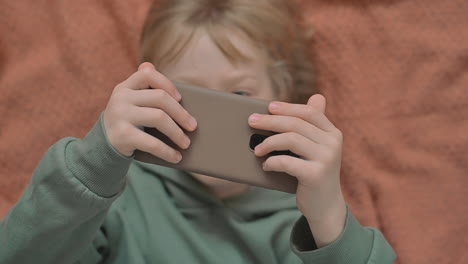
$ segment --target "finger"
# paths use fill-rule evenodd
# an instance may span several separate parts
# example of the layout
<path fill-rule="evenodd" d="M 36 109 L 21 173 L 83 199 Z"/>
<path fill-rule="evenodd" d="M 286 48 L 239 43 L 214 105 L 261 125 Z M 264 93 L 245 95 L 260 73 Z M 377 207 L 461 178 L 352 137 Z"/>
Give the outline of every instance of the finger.
<path fill-rule="evenodd" d="M 302 157 L 307 160 L 311 160 L 315 157 L 319 156 L 322 150 L 322 146 L 297 133 L 290 132 L 288 133 L 284 133 L 278 134 L 271 136 L 264 140 L 261 144 L 257 145 L 254 151 L 256 156 L 263 156 L 274 151 L 284 151 L 288 150 Z"/>
<path fill-rule="evenodd" d="M 153 64 L 149 62 L 144 62 L 140 64 L 138 70 L 138 71 L 142 71 L 147 69 L 151 70 L 154 69 L 155 71 L 155 68 Z"/>
<path fill-rule="evenodd" d="M 304 177 L 304 169 L 309 161 L 285 155 L 281 155 L 279 156 L 273 156 L 266 159 L 263 163 L 263 170 L 266 171 L 284 172 L 288 174 L 297 178 L 299 181 L 301 177 Z"/>
<path fill-rule="evenodd" d="M 326 107 L 326 100 L 324 96 L 320 94 L 313 94 L 309 99 L 307 103 L 307 105 L 311 106 L 316 109 L 322 113 L 325 113 Z"/>
<path fill-rule="evenodd" d="M 329 120 L 325 115 L 325 114 L 316 108 L 310 105 L 296 104 L 292 104 L 283 102 L 279 102 L 275 101 L 275 102 L 270 103 L 269 108 L 270 113 L 277 115 L 293 116 L 301 119 L 310 123 L 324 131 L 329 132 L 334 131 L 336 128 Z"/>
<path fill-rule="evenodd" d="M 193 116 L 189 114 L 184 107 L 170 96 L 166 91 L 159 89 L 147 89 L 145 90 L 140 90 L 132 92 L 129 99 L 133 105 L 141 107 L 146 107 L 157 108 L 161 109 L 169 115 L 173 119 L 184 128 L 189 131 L 195 130 L 197 126 L 197 122 Z"/>
<path fill-rule="evenodd" d="M 169 138 L 180 147 L 183 149 L 187 149 L 190 144 L 190 139 L 176 123 L 164 111 L 159 109 L 139 107 L 135 110 L 135 114 L 131 118 L 130 122 L 135 126 L 153 127 L 157 129 Z"/>
<path fill-rule="evenodd" d="M 182 157 L 180 152 L 170 147 L 166 144 L 160 140 L 134 127 L 135 131 L 132 136 L 135 138 L 133 140 L 134 144 L 134 148 L 151 154 L 168 162 L 177 163 L 181 161 Z"/>
<path fill-rule="evenodd" d="M 266 130 L 281 133 L 294 132 L 302 135 L 315 142 L 319 144 L 328 143 L 328 140 L 326 132 L 307 122 L 301 119 L 296 117 L 276 115 L 268 115 L 254 114 L 249 117 L 249 125 L 254 128 L 262 130 Z"/>
<path fill-rule="evenodd" d="M 138 71 L 133 74 L 125 81 L 119 85 L 133 90 L 149 89 L 151 88 L 156 89 L 160 89 L 164 90 L 168 93 L 177 101 L 181 101 L 181 96 L 174 84 L 162 74 L 148 66 L 144 65 L 139 67 L 143 69 Z"/>

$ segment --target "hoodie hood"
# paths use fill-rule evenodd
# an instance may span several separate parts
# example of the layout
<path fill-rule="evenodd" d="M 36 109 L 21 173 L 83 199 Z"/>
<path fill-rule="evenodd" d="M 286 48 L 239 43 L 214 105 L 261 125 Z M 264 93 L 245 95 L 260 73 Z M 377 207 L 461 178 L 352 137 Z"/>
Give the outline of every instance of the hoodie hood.
<path fill-rule="evenodd" d="M 251 220 L 270 215 L 282 210 L 297 210 L 296 201 L 296 196 L 293 194 L 253 186 L 246 192 L 242 194 L 224 199 L 222 200 L 212 194 L 207 187 L 196 179 L 188 172 L 167 167 L 135 161 L 136 165 L 147 173 L 159 178 L 176 206 L 183 212 L 188 213 L 193 210 L 207 209 L 221 207 L 226 207 L 232 210 L 239 216 L 245 220 Z"/>

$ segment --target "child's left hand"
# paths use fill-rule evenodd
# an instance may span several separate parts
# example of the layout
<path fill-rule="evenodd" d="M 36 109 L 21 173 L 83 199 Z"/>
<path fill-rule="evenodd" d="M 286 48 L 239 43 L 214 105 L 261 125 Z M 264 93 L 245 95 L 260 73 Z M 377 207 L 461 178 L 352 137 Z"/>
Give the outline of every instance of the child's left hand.
<path fill-rule="evenodd" d="M 300 156 L 300 158 L 284 155 L 268 157 L 263 165 L 265 171 L 271 171 L 284 172 L 297 178 L 298 184 L 296 195 L 296 202 L 299 209 L 307 219 L 316 243 L 319 248 L 329 244 L 336 240 L 342 234 L 346 217 L 346 205 L 341 191 L 340 174 L 343 138 L 342 134 L 328 119 L 325 115 L 325 98 L 321 95 L 313 95 L 306 105 L 277 102 L 272 102 L 269 107 L 271 115 L 254 114 L 250 116 L 249 121 L 250 126 L 257 129 L 273 131 L 279 133 L 266 139 L 255 148 L 255 155 L 264 156 L 273 151 L 289 150 Z"/>

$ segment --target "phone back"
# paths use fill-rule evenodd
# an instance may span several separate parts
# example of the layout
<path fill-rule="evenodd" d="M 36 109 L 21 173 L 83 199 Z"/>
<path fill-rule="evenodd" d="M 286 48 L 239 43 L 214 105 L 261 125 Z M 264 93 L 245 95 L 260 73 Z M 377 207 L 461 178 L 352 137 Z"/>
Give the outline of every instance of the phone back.
<path fill-rule="evenodd" d="M 156 137 L 175 149 L 181 152 L 183 159 L 177 164 L 169 163 L 148 153 L 137 150 L 135 154 L 135 159 L 140 161 L 197 173 L 228 180 L 291 193 L 296 193 L 297 179 L 285 173 L 275 172 L 265 172 L 262 168 L 262 162 L 272 154 L 262 157 L 256 157 L 252 149 L 265 138 L 276 133 L 251 128 L 248 124 L 248 118 L 252 113 L 269 114 L 268 109 L 269 102 L 244 96 L 178 83 L 174 83 L 182 95 L 181 105 L 197 120 L 198 126 L 194 132 L 183 131 L 191 138 L 191 144 L 187 150 L 181 149 L 166 136 L 154 128 L 145 127 L 144 131 Z"/>

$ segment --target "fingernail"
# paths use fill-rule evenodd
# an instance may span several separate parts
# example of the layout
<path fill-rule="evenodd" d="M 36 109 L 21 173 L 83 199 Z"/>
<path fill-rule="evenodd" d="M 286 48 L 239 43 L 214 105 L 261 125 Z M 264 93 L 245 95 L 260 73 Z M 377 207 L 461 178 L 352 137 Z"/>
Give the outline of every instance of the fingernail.
<path fill-rule="evenodd" d="M 182 96 L 177 90 L 175 95 L 177 100 L 181 100 Z"/>
<path fill-rule="evenodd" d="M 257 145 L 254 149 L 254 153 L 257 154 L 257 153 L 260 149 L 260 145 Z"/>
<path fill-rule="evenodd" d="M 188 148 L 189 147 L 191 142 L 189 137 L 185 135 L 184 137 L 184 141 L 183 143 L 185 148 Z"/>
<path fill-rule="evenodd" d="M 195 118 L 191 117 L 189 121 L 189 124 L 190 128 L 195 129 L 197 126 L 197 122 Z"/>
<path fill-rule="evenodd" d="M 263 170 L 267 170 L 268 169 L 265 161 L 264 163 L 263 161 L 262 166 Z"/>
<path fill-rule="evenodd" d="M 182 159 L 182 156 L 180 152 L 177 152 L 175 156 L 175 160 L 174 158 L 175 163 L 179 163 Z"/>
<path fill-rule="evenodd" d="M 280 108 L 280 104 L 276 102 L 274 102 L 270 104 L 270 109 L 273 110 L 278 110 Z"/>
<path fill-rule="evenodd" d="M 254 114 L 250 116 L 249 121 L 252 122 L 256 122 L 260 120 L 261 116 L 258 114 Z"/>

